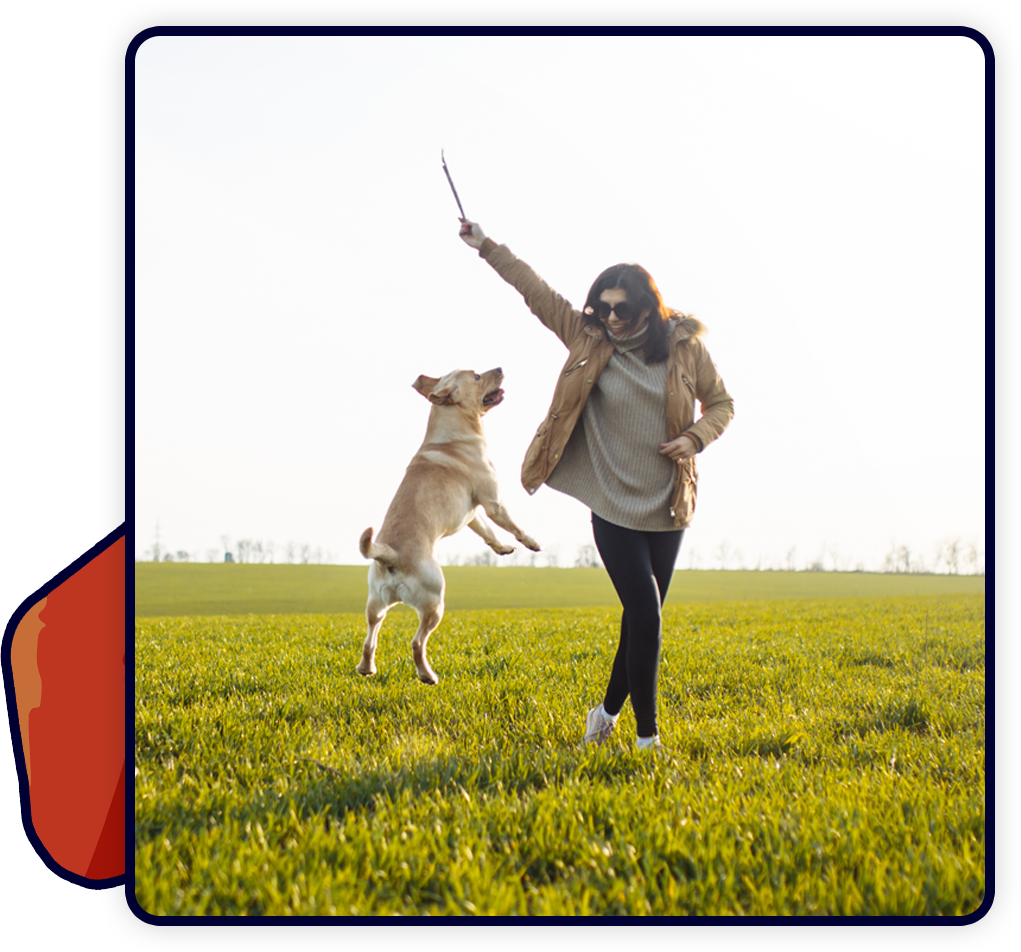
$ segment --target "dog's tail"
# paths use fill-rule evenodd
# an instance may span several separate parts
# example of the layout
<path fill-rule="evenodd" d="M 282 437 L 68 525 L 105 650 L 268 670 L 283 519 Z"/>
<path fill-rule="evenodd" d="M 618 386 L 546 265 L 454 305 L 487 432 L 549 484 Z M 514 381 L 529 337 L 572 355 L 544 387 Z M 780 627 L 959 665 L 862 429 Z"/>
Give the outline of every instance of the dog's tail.
<path fill-rule="evenodd" d="M 374 530 L 370 527 L 363 532 L 359 541 L 359 550 L 364 558 L 376 560 L 388 567 L 395 565 L 397 558 L 397 552 L 386 544 L 374 542 L 373 537 Z"/>

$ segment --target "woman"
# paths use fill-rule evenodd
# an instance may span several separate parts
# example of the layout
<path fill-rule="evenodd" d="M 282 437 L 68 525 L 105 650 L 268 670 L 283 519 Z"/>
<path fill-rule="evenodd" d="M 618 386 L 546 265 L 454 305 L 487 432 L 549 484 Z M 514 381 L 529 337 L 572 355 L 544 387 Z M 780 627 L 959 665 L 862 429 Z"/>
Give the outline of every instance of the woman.
<path fill-rule="evenodd" d="M 566 345 L 570 354 L 556 385 L 552 404 L 525 456 L 521 479 L 529 494 L 545 483 L 580 500 L 591 509 L 595 544 L 623 606 L 620 639 L 603 702 L 587 712 L 584 742 L 601 744 L 608 738 L 629 695 L 637 720 L 638 749 L 659 749 L 656 705 L 662 610 L 684 530 L 690 523 L 695 507 L 697 475 L 694 457 L 723 432 L 733 416 L 733 401 L 700 339 L 705 330 L 699 321 L 666 308 L 651 276 L 637 264 L 619 264 L 605 270 L 592 285 L 582 311 L 577 311 L 506 247 L 487 238 L 477 223 L 462 221 L 459 236 L 522 294 L 528 307 Z M 699 420 L 693 418 L 696 398 L 702 407 Z"/>

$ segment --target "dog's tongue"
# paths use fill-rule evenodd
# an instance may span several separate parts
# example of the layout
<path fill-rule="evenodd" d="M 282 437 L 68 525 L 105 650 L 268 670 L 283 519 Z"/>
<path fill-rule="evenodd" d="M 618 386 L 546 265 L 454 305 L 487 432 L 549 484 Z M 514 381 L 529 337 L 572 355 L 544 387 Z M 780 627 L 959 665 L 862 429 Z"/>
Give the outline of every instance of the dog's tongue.
<path fill-rule="evenodd" d="M 504 394 L 504 389 L 498 389 L 486 394 L 484 399 L 484 403 L 489 404 L 500 401 Z"/>

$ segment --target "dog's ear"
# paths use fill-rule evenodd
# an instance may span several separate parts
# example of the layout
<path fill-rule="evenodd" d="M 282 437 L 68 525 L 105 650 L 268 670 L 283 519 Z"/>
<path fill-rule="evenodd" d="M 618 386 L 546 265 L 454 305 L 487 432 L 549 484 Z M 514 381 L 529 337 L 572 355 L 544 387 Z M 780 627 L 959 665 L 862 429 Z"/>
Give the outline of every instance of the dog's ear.
<path fill-rule="evenodd" d="M 442 405 L 450 402 L 450 396 L 454 388 L 454 384 L 448 384 L 438 390 L 436 388 L 442 378 L 436 378 L 420 375 L 412 385 L 414 389 L 436 405 Z"/>
<path fill-rule="evenodd" d="M 439 382 L 439 378 L 435 378 L 424 375 L 420 375 L 412 385 L 414 389 L 428 399 L 433 390 Z"/>
<path fill-rule="evenodd" d="M 435 405 L 443 405 L 453 403 L 452 394 L 456 388 L 456 383 L 448 383 L 439 389 L 435 389 L 428 395 L 428 399 Z"/>

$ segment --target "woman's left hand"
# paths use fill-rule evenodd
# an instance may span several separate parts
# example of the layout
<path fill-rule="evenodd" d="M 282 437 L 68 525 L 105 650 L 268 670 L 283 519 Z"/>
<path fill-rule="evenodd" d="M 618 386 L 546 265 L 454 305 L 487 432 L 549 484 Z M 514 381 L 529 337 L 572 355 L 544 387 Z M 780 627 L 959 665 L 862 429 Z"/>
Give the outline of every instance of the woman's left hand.
<path fill-rule="evenodd" d="M 682 435 L 675 440 L 665 443 L 661 443 L 659 453 L 668 456 L 675 461 L 679 463 L 696 455 L 697 450 L 697 446 L 693 440 L 685 435 Z"/>

